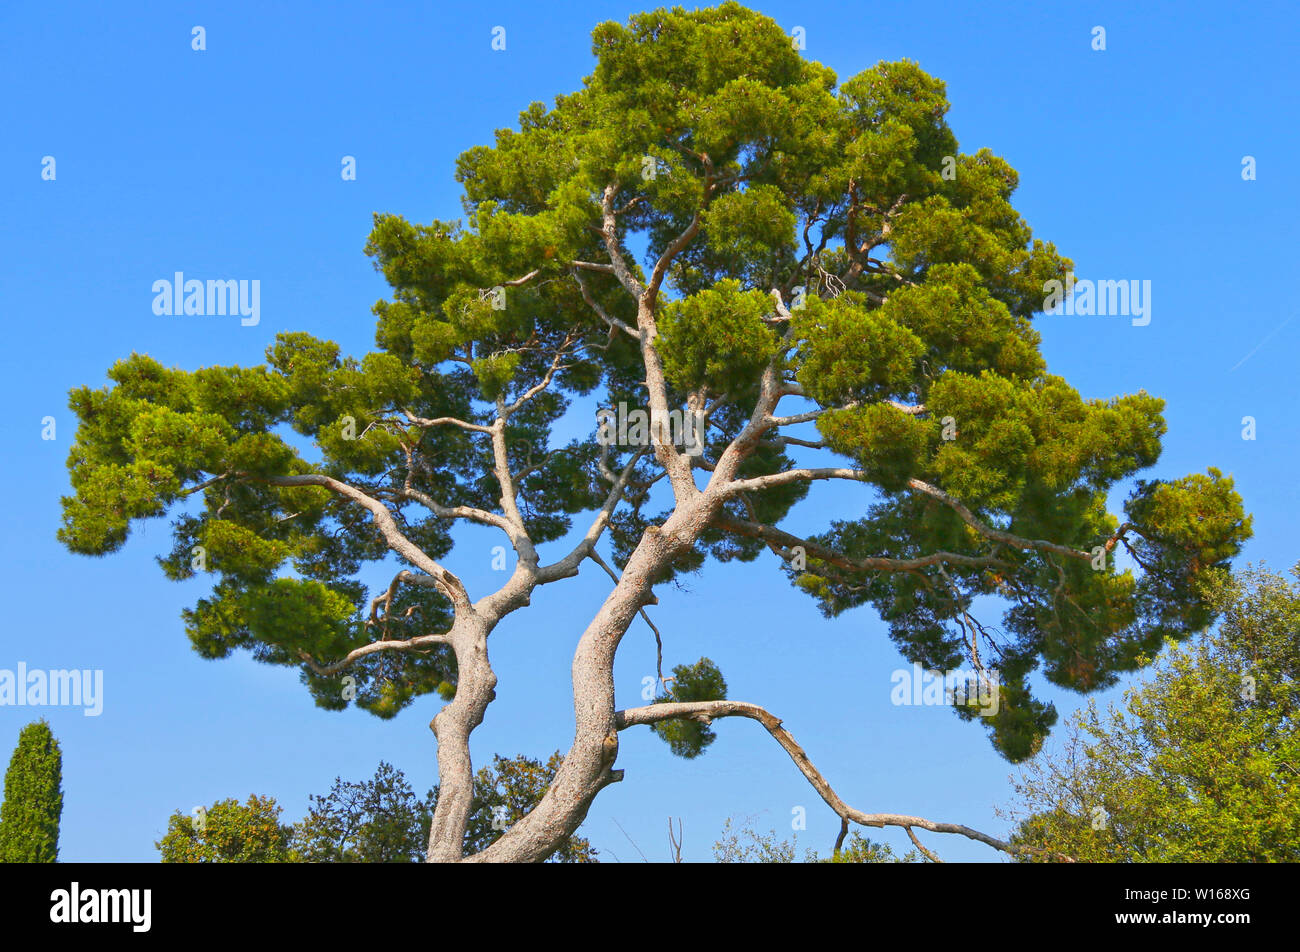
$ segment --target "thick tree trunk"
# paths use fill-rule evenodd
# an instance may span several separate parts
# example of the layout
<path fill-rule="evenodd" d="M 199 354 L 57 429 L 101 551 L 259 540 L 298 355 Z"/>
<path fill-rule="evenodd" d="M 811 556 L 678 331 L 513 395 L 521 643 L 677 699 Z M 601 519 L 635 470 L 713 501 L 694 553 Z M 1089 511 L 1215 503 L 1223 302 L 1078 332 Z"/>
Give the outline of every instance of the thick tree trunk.
<path fill-rule="evenodd" d="M 606 786 L 621 779 L 621 771 L 612 770 L 618 749 L 618 732 L 615 714 L 613 665 L 616 649 L 641 608 L 652 599 L 652 582 L 681 551 L 692 546 L 718 503 L 699 495 L 689 504 L 679 507 L 663 526 L 648 529 L 630 558 L 619 581 L 585 631 L 575 652 L 572 670 L 576 727 L 573 744 L 545 795 L 535 809 L 515 823 L 496 843 L 467 860 L 489 862 L 541 862 L 578 829 L 596 795 Z"/>
<path fill-rule="evenodd" d="M 474 615 L 466 619 L 458 619 L 449 636 L 457 657 L 457 690 L 454 699 L 435 716 L 430 725 L 437 739 L 437 755 L 439 771 L 439 792 L 431 825 L 427 856 L 428 862 L 452 862 L 461 860 L 473 793 L 473 770 L 469 748 L 470 733 L 482 722 L 487 707 L 494 697 L 497 680 L 487 658 L 487 626 Z"/>

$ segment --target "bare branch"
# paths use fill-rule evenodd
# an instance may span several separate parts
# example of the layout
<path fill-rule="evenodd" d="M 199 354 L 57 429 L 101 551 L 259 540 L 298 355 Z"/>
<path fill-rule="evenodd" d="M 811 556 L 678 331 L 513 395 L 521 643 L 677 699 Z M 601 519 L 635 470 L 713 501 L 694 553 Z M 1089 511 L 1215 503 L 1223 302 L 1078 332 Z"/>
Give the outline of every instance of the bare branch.
<path fill-rule="evenodd" d="M 854 481 L 864 481 L 866 477 L 863 471 L 844 467 L 828 467 L 826 468 L 802 468 L 789 470 L 743 480 L 735 480 L 723 487 L 723 493 L 728 496 L 743 492 L 759 490 L 785 485 L 795 482 L 829 479 L 842 479 Z"/>
<path fill-rule="evenodd" d="M 853 403 L 841 408 L 820 408 L 813 411 L 781 417 L 768 417 L 766 428 L 771 429 L 795 425 L 816 420 L 825 413 L 832 409 L 846 409 L 855 405 Z"/>
<path fill-rule="evenodd" d="M 499 528 L 510 534 L 513 527 L 503 516 L 470 506 L 443 506 L 426 493 L 409 487 L 398 490 L 388 490 L 376 494 L 400 500 L 409 500 L 420 503 L 440 518 L 447 520 L 464 519 L 482 524 Z"/>
<path fill-rule="evenodd" d="M 1092 553 L 1043 540 L 1029 540 L 992 527 L 981 521 L 962 503 L 942 490 L 921 480 L 913 478 L 908 481 L 909 486 L 943 503 L 951 508 L 972 528 L 985 538 L 1017 548 L 1051 552 L 1073 559 L 1092 560 Z"/>
<path fill-rule="evenodd" d="M 662 672 L 662 656 L 663 650 L 662 637 L 660 631 L 650 618 L 642 605 L 639 611 L 640 615 L 652 631 L 655 637 L 657 649 L 657 661 L 656 670 L 659 683 L 665 683 Z M 610 577 L 617 586 L 620 579 L 618 575 L 608 563 L 594 549 L 587 555 L 590 559 L 598 564 Z M 653 598 L 645 604 L 658 604 L 658 598 Z"/>
<path fill-rule="evenodd" d="M 538 569 L 537 576 L 540 584 L 576 575 L 581 562 L 595 553 L 595 546 L 609 523 L 611 517 L 629 483 L 636 464 L 647 451 L 644 447 L 636 451 L 615 480 L 600 509 L 581 540 L 566 556 L 556 562 Z"/>
<path fill-rule="evenodd" d="M 925 847 L 918 839 L 913 831 L 912 826 L 905 827 L 907 834 L 912 842 L 923 855 L 932 862 L 937 863 L 944 863 L 941 859 Z"/>
<path fill-rule="evenodd" d="M 816 449 L 825 449 L 829 445 L 824 441 L 813 441 L 782 435 L 777 436 L 763 441 L 763 444 L 775 447 L 781 447 L 790 445 Z"/>
<path fill-rule="evenodd" d="M 726 531 L 767 542 L 770 549 L 784 561 L 790 561 L 795 546 L 802 547 L 806 554 L 820 561 L 851 571 L 877 571 L 904 572 L 947 563 L 977 568 L 1007 564 L 991 556 L 971 556 L 943 551 L 908 559 L 881 557 L 852 558 L 808 540 L 800 538 L 768 525 L 740 519 L 721 513 L 713 521 L 713 525 Z"/>
<path fill-rule="evenodd" d="M 701 222 L 701 213 L 697 210 L 694 214 L 690 223 L 664 250 L 657 261 L 653 269 L 649 285 L 644 294 L 645 299 L 652 303 L 664 279 L 668 268 L 676 257 L 690 242 L 695 237 L 699 230 Z"/>
<path fill-rule="evenodd" d="M 503 416 L 507 419 L 535 396 L 549 387 L 556 373 L 562 368 L 561 361 L 567 351 L 578 338 L 575 333 L 571 332 L 566 334 L 565 338 L 557 348 L 552 361 L 544 375 L 542 380 L 526 391 L 515 401 L 504 409 Z"/>
<path fill-rule="evenodd" d="M 436 644 L 450 644 L 449 638 L 442 634 L 429 634 L 408 639 L 377 641 L 352 650 L 342 659 L 328 665 L 321 665 L 304 651 L 299 651 L 299 658 L 318 676 L 327 677 L 342 671 L 361 658 L 375 653 L 389 651 L 397 652 L 414 651 Z"/>
<path fill-rule="evenodd" d="M 429 419 L 418 417 L 409 410 L 404 409 L 402 412 L 411 423 L 422 428 L 430 428 L 445 425 L 453 425 L 469 431 L 481 433 L 490 433 L 492 428 L 482 425 L 474 424 L 452 417 L 444 417 L 433 419 Z"/>
<path fill-rule="evenodd" d="M 832 855 L 838 854 L 848 833 L 850 824 L 848 820 L 841 818 L 841 826 L 832 851 Z"/>
<path fill-rule="evenodd" d="M 635 339 L 640 340 L 640 336 L 637 330 L 618 318 L 609 315 L 590 293 L 589 288 L 576 271 L 572 273 L 579 286 L 585 302 L 605 323 L 613 329 L 621 330 Z"/>
<path fill-rule="evenodd" d="M 349 484 L 322 474 L 304 474 L 287 476 L 259 477 L 262 481 L 279 486 L 320 486 L 361 505 L 369 511 L 390 549 L 402 556 L 433 578 L 439 588 L 451 600 L 457 611 L 471 609 L 469 597 L 461 580 L 427 555 L 401 532 L 391 511 L 381 502 Z"/>
<path fill-rule="evenodd" d="M 719 457 L 708 485 L 708 492 L 726 495 L 734 477 L 743 461 L 757 449 L 767 431 L 771 428 L 772 412 L 787 391 L 787 386 L 781 377 L 780 360 L 778 355 L 772 359 L 763 370 L 760 380 L 759 395 L 749 419 L 741 431 L 724 450 Z"/>
<path fill-rule="evenodd" d="M 924 405 L 907 405 L 891 400 L 886 400 L 886 404 L 906 414 L 913 415 L 922 415 L 928 412 Z"/>
<path fill-rule="evenodd" d="M 219 475 L 212 477 L 178 493 L 179 498 L 185 498 L 212 486 L 221 481 L 230 477 L 231 473 L 224 473 Z"/>
<path fill-rule="evenodd" d="M 541 269 L 535 269 L 519 278 L 501 282 L 499 286 L 506 287 L 517 287 L 527 283 L 535 278 L 541 273 Z"/>
<path fill-rule="evenodd" d="M 618 711 L 615 716 L 617 729 L 622 730 L 634 725 L 646 725 L 677 718 L 693 719 L 707 724 L 717 718 L 731 716 L 745 717 L 760 722 L 788 754 L 821 797 L 842 820 L 877 828 L 892 826 L 907 828 L 915 827 L 938 833 L 953 833 L 981 842 L 1003 852 L 1015 855 L 1024 849 L 963 825 L 931 821 L 920 817 L 886 813 L 866 813 L 849 806 L 838 796 L 780 720 L 760 706 L 745 702 L 719 700 L 714 701 L 665 703 Z"/>
<path fill-rule="evenodd" d="M 575 260 L 570 263 L 575 268 L 614 275 L 615 271 L 614 267 L 608 264 Z"/>
<path fill-rule="evenodd" d="M 507 520 L 523 537 L 527 538 L 522 514 L 518 506 L 518 491 L 509 467 L 509 459 L 505 436 L 506 419 L 509 412 L 503 397 L 499 396 L 496 401 L 498 414 L 490 429 L 494 456 L 493 471 L 501 490 L 499 502 Z"/>
<path fill-rule="evenodd" d="M 671 857 L 673 863 L 681 863 L 682 833 L 682 822 L 680 818 L 678 820 L 678 827 L 675 836 L 673 829 L 672 818 L 668 818 L 668 825 Z"/>

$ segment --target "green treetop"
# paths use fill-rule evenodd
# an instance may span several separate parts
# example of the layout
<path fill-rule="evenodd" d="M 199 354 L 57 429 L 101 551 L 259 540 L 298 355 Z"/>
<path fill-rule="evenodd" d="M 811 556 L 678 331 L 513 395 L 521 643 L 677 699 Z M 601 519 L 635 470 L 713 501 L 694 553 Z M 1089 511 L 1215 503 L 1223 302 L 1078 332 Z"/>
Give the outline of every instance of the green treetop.
<path fill-rule="evenodd" d="M 279 822 L 282 809 L 273 798 L 251 794 L 244 804 L 233 798 L 221 800 L 207 807 L 197 808 L 190 816 L 178 811 L 169 816 L 167 832 L 155 845 L 163 863 L 279 863 L 291 861 L 289 846 L 292 828 Z"/>

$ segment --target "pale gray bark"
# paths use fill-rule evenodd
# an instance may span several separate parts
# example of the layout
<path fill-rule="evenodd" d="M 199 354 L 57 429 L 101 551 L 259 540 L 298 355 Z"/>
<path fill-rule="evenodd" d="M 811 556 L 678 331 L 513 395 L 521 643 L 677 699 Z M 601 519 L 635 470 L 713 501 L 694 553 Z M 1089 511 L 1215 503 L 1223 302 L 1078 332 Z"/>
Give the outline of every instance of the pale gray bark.
<path fill-rule="evenodd" d="M 658 705 L 617 712 L 612 671 L 618 646 L 637 615 L 656 601 L 651 584 L 711 526 L 760 539 L 781 553 L 798 544 L 817 557 L 858 571 L 911 571 L 928 564 L 996 564 L 995 559 L 940 552 L 912 559 L 850 559 L 760 523 L 724 515 L 723 503 L 776 485 L 824 479 L 862 479 L 862 473 L 847 468 L 800 469 L 749 479 L 737 478 L 742 464 L 760 445 L 782 437 L 779 429 L 815 419 L 823 410 L 781 417 L 774 415 L 782 398 L 801 395 L 798 386 L 783 380 L 776 360 L 766 368 L 749 422 L 714 461 L 696 460 L 680 451 L 664 433 L 654 434 L 652 453 L 672 489 L 676 508 L 662 524 L 647 530 L 580 639 L 571 665 L 575 725 L 573 743 L 540 803 L 483 852 L 463 858 L 463 844 L 472 801 L 473 779 L 470 739 L 494 697 L 497 680 L 488 659 L 488 636 L 505 616 L 528 605 L 536 587 L 576 575 L 585 559 L 601 560 L 595 548 L 624 494 L 641 454 L 636 452 L 618 475 L 601 459 L 601 470 L 612 487 L 581 541 L 559 561 L 543 566 L 526 528 L 518 501 L 520 475 L 512 470 L 505 434 L 510 415 L 550 385 L 568 347 L 578 339 L 572 336 L 560 346 L 544 379 L 510 404 L 498 400 L 496 418 L 490 426 L 449 418 L 423 419 L 406 410 L 406 423 L 420 427 L 454 426 L 490 439 L 494 474 L 500 489 L 499 512 L 442 504 L 410 486 L 372 496 L 332 477 L 312 474 L 268 479 L 273 485 L 320 485 L 368 509 L 389 547 L 422 573 L 399 572 L 388 592 L 374 601 L 372 619 L 400 584 L 434 585 L 451 600 L 455 618 L 450 630 L 404 641 L 375 641 L 326 666 L 304 657 L 318 673 L 335 673 L 366 654 L 445 642 L 454 649 L 458 667 L 456 695 L 430 722 L 437 741 L 440 793 L 433 818 L 427 856 L 430 861 L 539 862 L 578 829 L 598 792 L 623 777 L 615 767 L 621 729 L 675 717 L 748 717 L 762 722 L 845 825 L 902 826 L 915 839 L 913 828 L 958 834 L 1010 851 L 1006 843 L 963 826 L 897 814 L 865 813 L 844 804 L 775 717 L 756 705 L 730 701 Z M 656 343 L 658 293 L 677 255 L 696 237 L 702 218 L 699 212 L 658 258 L 645 285 L 632 273 L 618 239 L 613 183 L 601 195 L 601 234 L 609 262 L 569 262 L 587 303 L 612 331 L 630 334 L 639 341 L 652 420 L 668 420 L 668 389 Z M 462 581 L 406 538 L 383 498 L 420 503 L 440 519 L 472 521 L 504 531 L 518 556 L 514 572 L 499 590 L 472 603 Z M 581 278 L 582 271 L 612 274 L 637 304 L 636 327 L 604 313 Z M 1022 540 L 986 526 L 938 488 L 913 481 L 913 488 L 948 504 L 985 537 L 1007 545 L 1063 551 L 1050 543 Z M 773 290 L 777 321 L 791 319 L 778 290 Z M 715 187 L 708 155 L 699 157 L 708 170 L 706 194 Z M 923 414 L 926 408 L 894 404 L 902 413 Z M 704 407 L 707 395 L 691 394 L 692 408 Z M 524 284 L 538 274 L 535 270 L 508 284 Z M 709 475 L 703 489 L 696 482 L 700 469 Z"/>

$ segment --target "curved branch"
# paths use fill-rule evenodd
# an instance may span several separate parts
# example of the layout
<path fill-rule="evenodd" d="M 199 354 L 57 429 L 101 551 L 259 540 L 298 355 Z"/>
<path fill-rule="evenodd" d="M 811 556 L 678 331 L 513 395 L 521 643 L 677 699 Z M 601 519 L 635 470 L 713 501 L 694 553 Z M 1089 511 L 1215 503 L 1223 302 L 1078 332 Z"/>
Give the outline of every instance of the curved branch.
<path fill-rule="evenodd" d="M 575 269 L 572 274 L 578 285 L 584 300 L 599 318 L 613 330 L 621 330 L 635 339 L 639 341 L 640 337 L 639 333 L 627 323 L 616 317 L 609 315 L 599 303 L 591 294 L 587 285 Z"/>
<path fill-rule="evenodd" d="M 657 261 L 652 272 L 649 286 L 645 292 L 645 298 L 652 304 L 664 279 L 668 268 L 679 253 L 686 247 L 699 231 L 701 223 L 701 213 L 697 210 L 694 214 L 690 223 L 665 249 Z"/>
<path fill-rule="evenodd" d="M 451 643 L 445 634 L 428 634 L 407 639 L 376 641 L 352 650 L 342 659 L 328 665 L 320 665 L 306 651 L 299 651 L 299 658 L 316 674 L 323 677 L 335 674 L 343 670 L 359 659 L 368 655 L 384 651 L 406 651 L 417 650 L 429 645 Z"/>
<path fill-rule="evenodd" d="M 434 419 L 421 418 L 410 411 L 403 409 L 403 413 L 412 424 L 424 428 L 430 428 L 443 425 L 453 425 L 469 431 L 481 433 L 491 433 L 490 427 L 483 425 L 470 423 L 453 417 L 442 417 Z"/>
<path fill-rule="evenodd" d="M 571 332 L 566 334 L 564 341 L 560 344 L 555 353 L 552 361 L 541 380 L 525 392 L 515 401 L 504 409 L 503 416 L 507 419 L 521 408 L 536 395 L 549 387 L 557 371 L 566 368 L 560 364 L 567 350 L 577 339 L 577 335 Z"/>
<path fill-rule="evenodd" d="M 1088 561 L 1094 557 L 1092 553 L 1043 540 L 1026 539 L 1005 531 L 996 529 L 979 520 L 963 503 L 937 487 L 918 479 L 908 479 L 909 486 L 943 503 L 953 509 L 964 522 L 985 538 L 1017 548 L 1049 552 L 1053 552 L 1066 557 Z"/>
<path fill-rule="evenodd" d="M 721 513 L 713 521 L 713 525 L 726 531 L 764 541 L 774 553 L 784 560 L 790 559 L 794 546 L 802 547 L 807 555 L 837 567 L 853 571 L 911 571 L 943 563 L 982 568 L 1006 563 L 991 556 L 973 556 L 943 551 L 912 558 L 867 557 L 855 559 L 811 541 L 803 539 L 766 524 L 744 520 Z"/>
<path fill-rule="evenodd" d="M 660 684 L 666 683 L 662 673 L 663 646 L 662 637 L 658 628 L 650 618 L 643 606 L 640 610 L 639 614 L 652 631 L 656 640 L 657 652 L 656 674 Z M 593 549 L 587 556 L 604 570 L 617 585 L 620 579 L 618 575 L 610 565 Z M 654 597 L 652 601 L 647 601 L 646 604 L 658 604 L 658 599 Z"/>
<path fill-rule="evenodd" d="M 913 828 L 909 826 L 905 828 L 909 838 L 916 847 L 926 858 L 935 863 L 941 863 L 945 862 L 924 846 L 915 835 Z"/>
<path fill-rule="evenodd" d="M 398 490 L 386 490 L 376 495 L 389 496 L 398 500 L 407 500 L 418 502 L 439 518 L 447 520 L 463 519 L 498 528 L 510 533 L 512 528 L 509 522 L 501 515 L 469 506 L 444 506 L 424 492 L 409 487 Z"/>
<path fill-rule="evenodd" d="M 290 476 L 256 477 L 272 485 L 292 487 L 307 486 L 320 486 L 359 504 L 371 512 L 372 517 L 389 547 L 429 575 L 452 602 L 457 611 L 472 609 L 468 594 L 460 579 L 431 558 L 401 532 L 391 511 L 381 502 L 349 484 L 322 474 L 303 474 Z"/>
<path fill-rule="evenodd" d="M 602 227 L 600 231 L 610 260 L 610 267 L 612 272 L 627 291 L 635 298 L 640 299 L 646 290 L 629 269 L 618 242 L 616 220 L 616 213 L 613 207 L 613 198 L 617 190 L 616 184 L 611 183 L 602 191 Z"/>
<path fill-rule="evenodd" d="M 535 269 L 520 277 L 515 279 L 502 281 L 500 285 L 504 287 L 516 287 L 521 286 L 529 282 L 541 273 L 541 269 Z"/>
<path fill-rule="evenodd" d="M 1022 848 L 960 824 L 937 822 L 914 816 L 884 813 L 865 813 L 847 805 L 835 792 L 780 720 L 760 706 L 744 702 L 721 700 L 715 701 L 666 703 L 624 710 L 616 713 L 616 725 L 619 731 L 631 726 L 657 723 L 664 720 L 679 718 L 693 719 L 707 723 L 717 717 L 738 716 L 759 721 L 788 754 L 821 797 L 841 819 L 876 828 L 891 826 L 907 828 L 915 827 L 938 833 L 953 833 L 975 840 L 1012 855 L 1027 851 Z"/>
<path fill-rule="evenodd" d="M 595 552 L 595 546 L 608 526 L 612 515 L 630 482 L 636 465 L 647 451 L 644 446 L 636 450 L 615 480 L 600 509 L 581 539 L 567 555 L 553 563 L 539 568 L 536 574 L 540 585 L 562 578 L 572 577 L 577 574 L 580 564 Z"/>

